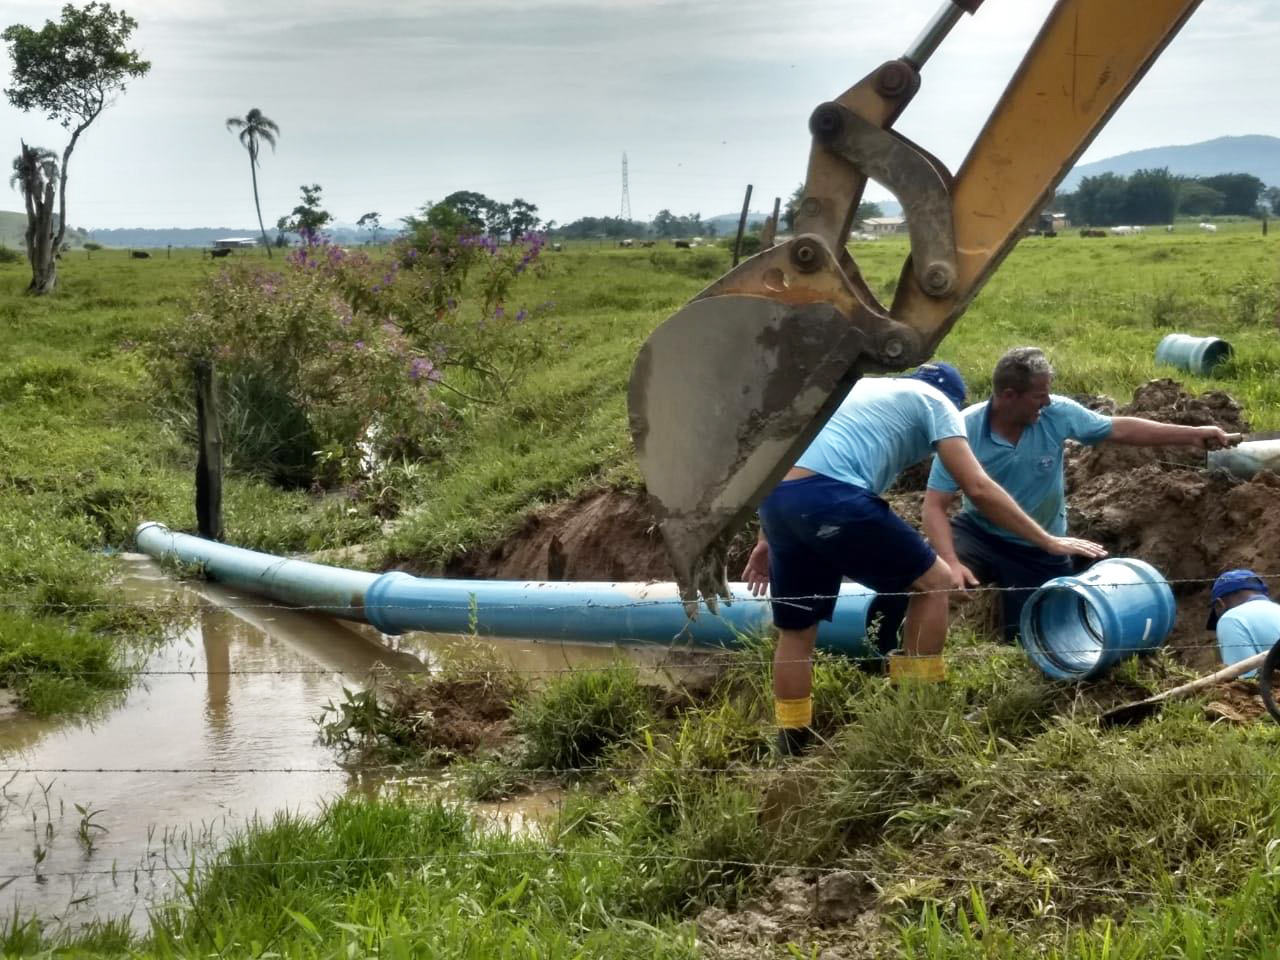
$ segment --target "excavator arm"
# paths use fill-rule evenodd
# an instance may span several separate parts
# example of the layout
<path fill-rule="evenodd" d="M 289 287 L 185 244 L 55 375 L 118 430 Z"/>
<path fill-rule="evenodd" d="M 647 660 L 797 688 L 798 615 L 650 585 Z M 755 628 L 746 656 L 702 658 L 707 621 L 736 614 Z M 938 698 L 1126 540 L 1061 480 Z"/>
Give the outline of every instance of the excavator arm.
<path fill-rule="evenodd" d="M 795 462 L 857 380 L 865 373 L 901 370 L 927 360 L 1106 121 L 1195 9 L 1200 0 L 1058 0 L 956 175 L 935 158 L 890 128 L 920 87 L 920 69 L 964 13 L 974 13 L 983 0 L 947 0 L 906 54 L 879 67 L 835 100 L 818 106 L 809 120 L 814 142 L 792 239 L 750 258 L 710 285 L 651 334 L 637 356 L 628 388 L 630 426 L 640 465 L 687 609 L 693 614 L 700 594 L 714 611 L 716 597 L 728 598 L 723 558 L 728 538 Z M 900 201 L 907 221 L 911 251 L 888 309 L 869 290 L 846 246 L 867 178 L 881 184 Z"/>

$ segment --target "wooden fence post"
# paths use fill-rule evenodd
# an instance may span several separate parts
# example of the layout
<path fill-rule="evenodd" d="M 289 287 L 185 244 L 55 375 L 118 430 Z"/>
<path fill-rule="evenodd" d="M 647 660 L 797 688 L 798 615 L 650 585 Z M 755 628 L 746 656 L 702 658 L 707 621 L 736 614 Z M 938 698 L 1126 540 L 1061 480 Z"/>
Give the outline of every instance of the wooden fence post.
<path fill-rule="evenodd" d="M 749 207 L 752 190 L 752 185 L 748 184 L 746 188 L 743 205 L 738 226 L 733 255 L 733 266 L 736 267 L 739 261 L 740 247 L 748 216 Z"/>
<path fill-rule="evenodd" d="M 197 520 L 200 537 L 221 541 L 224 535 L 222 508 L 222 440 L 216 398 L 214 368 L 209 360 L 199 360 L 194 366 L 195 397 L 197 421 L 198 451 L 195 483 Z"/>

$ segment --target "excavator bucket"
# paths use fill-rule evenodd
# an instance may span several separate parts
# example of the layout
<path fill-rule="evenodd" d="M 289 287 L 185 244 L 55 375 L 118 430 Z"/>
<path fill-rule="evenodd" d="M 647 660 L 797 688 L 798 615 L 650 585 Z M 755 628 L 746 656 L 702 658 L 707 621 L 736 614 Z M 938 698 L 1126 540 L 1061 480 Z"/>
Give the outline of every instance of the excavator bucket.
<path fill-rule="evenodd" d="M 629 386 L 630 425 L 640 465 L 657 513 L 670 559 L 691 616 L 700 592 L 714 612 L 715 596 L 726 597 L 723 538 L 759 504 L 806 447 L 859 376 L 859 360 L 867 351 L 866 337 L 847 315 L 830 302 L 793 304 L 763 296 L 723 295 L 694 300 L 660 326 L 644 344 L 634 365 Z"/>

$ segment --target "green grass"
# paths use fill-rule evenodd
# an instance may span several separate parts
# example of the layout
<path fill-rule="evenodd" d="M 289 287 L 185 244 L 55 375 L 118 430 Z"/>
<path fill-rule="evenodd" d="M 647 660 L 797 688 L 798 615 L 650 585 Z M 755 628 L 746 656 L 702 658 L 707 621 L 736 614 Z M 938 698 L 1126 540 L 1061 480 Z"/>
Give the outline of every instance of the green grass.
<path fill-rule="evenodd" d="M 191 250 L 135 262 L 123 252 L 99 251 L 90 260 L 79 250 L 62 261 L 58 294 L 36 299 L 23 293 L 30 274 L 25 263 L 0 265 L 0 577 L 5 586 L 4 609 L 32 625 L 9 635 L 24 634 L 25 671 L 0 675 L 0 684 L 17 688 L 27 708 L 44 712 L 75 711 L 120 688 L 120 674 L 104 669 L 85 670 L 80 680 L 69 677 L 60 650 L 82 643 L 87 632 L 120 655 L 125 638 L 150 641 L 162 627 L 145 617 L 134 616 L 111 584 L 113 567 L 106 552 L 129 548 L 137 523 L 157 518 L 180 530 L 194 527 L 194 452 L 163 429 L 144 364 L 147 341 L 181 318 L 194 285 L 217 268 Z M 248 478 L 228 477 L 225 510 L 230 540 L 268 550 L 295 551 L 337 546 L 367 537 L 377 528 L 366 511 L 347 503 L 284 492 Z M 29 657 L 32 648 L 48 644 L 47 656 Z"/>

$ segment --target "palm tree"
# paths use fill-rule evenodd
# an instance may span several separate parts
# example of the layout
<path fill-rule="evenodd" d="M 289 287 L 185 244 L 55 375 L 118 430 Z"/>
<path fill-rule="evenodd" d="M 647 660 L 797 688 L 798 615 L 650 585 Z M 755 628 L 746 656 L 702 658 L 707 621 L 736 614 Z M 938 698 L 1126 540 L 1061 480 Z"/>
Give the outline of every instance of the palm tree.
<path fill-rule="evenodd" d="M 225 124 L 228 130 L 238 130 L 240 143 L 245 146 L 250 158 L 255 205 L 264 243 L 269 257 L 271 257 L 271 247 L 266 234 L 262 219 L 256 176 L 260 140 L 267 142 L 274 150 L 279 129 L 276 123 L 269 119 L 257 108 L 252 108 L 244 118 L 234 117 L 228 119 Z"/>
<path fill-rule="evenodd" d="M 56 281 L 53 244 L 54 193 L 60 178 L 58 159 L 54 152 L 45 148 L 29 146 L 23 140 L 20 154 L 13 159 L 10 187 L 19 189 L 23 196 L 27 218 L 25 243 L 28 259 L 32 267 L 32 280 L 27 291 L 40 294 L 51 292 Z"/>

